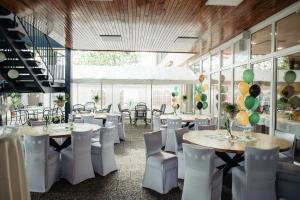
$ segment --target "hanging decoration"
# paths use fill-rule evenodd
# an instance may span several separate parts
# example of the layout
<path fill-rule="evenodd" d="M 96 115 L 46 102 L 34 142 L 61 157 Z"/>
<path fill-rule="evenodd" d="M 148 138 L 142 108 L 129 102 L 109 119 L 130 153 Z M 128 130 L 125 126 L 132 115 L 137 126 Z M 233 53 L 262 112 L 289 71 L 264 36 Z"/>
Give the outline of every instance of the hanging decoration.
<path fill-rule="evenodd" d="M 208 106 L 207 99 L 207 95 L 204 93 L 208 91 L 209 87 L 207 83 L 203 83 L 205 79 L 205 75 L 204 74 L 200 74 L 199 79 L 200 84 L 197 84 L 195 87 L 195 96 L 196 108 L 200 111 L 202 109 L 206 109 Z"/>
<path fill-rule="evenodd" d="M 171 104 L 175 115 L 177 114 L 177 110 L 180 108 L 180 104 L 178 102 L 179 91 L 179 87 L 177 85 L 176 87 L 175 85 L 174 90 L 172 93 L 172 100 L 171 98 L 172 103 L 173 104 Z"/>
<path fill-rule="evenodd" d="M 259 108 L 260 104 L 258 96 L 260 95 L 261 91 L 261 90 L 260 86 L 256 84 L 252 84 L 254 79 L 254 74 L 252 70 L 248 69 L 243 72 L 243 81 L 239 83 L 238 87 L 241 94 L 237 97 L 236 102 L 240 110 L 237 115 L 237 123 L 243 126 L 248 126 L 249 124 L 252 126 L 256 125 L 259 121 L 260 117 L 258 112 L 256 112 L 257 108 Z"/>

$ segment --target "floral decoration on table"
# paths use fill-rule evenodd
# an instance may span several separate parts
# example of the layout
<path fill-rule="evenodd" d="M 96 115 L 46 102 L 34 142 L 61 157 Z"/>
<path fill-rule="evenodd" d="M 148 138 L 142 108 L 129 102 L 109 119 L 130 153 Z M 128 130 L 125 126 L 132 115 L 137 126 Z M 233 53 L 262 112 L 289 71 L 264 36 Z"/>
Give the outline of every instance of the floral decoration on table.
<path fill-rule="evenodd" d="M 207 100 L 207 96 L 204 92 L 208 91 L 209 86 L 208 85 L 207 83 L 204 83 L 205 77 L 204 73 L 199 76 L 199 80 L 200 84 L 197 84 L 195 88 L 195 98 L 196 106 L 199 111 L 202 109 L 206 109 L 208 106 Z"/>
<path fill-rule="evenodd" d="M 172 93 L 172 97 L 171 101 L 172 99 L 172 104 L 171 104 L 175 115 L 177 114 L 177 110 L 180 108 L 180 104 L 178 102 L 179 91 L 179 87 L 177 85 L 176 87 L 175 85 L 174 90 Z"/>

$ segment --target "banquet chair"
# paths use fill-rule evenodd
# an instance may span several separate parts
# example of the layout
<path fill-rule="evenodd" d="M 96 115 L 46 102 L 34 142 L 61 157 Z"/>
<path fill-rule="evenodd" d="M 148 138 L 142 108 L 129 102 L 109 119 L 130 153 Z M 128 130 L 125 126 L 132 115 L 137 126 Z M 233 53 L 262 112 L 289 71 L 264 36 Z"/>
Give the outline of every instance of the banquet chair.
<path fill-rule="evenodd" d="M 81 104 L 77 104 L 73 105 L 72 111 L 76 112 L 80 112 L 85 110 L 85 106 Z"/>
<path fill-rule="evenodd" d="M 161 109 L 153 109 L 152 111 L 152 115 L 161 115 L 165 113 L 166 105 L 167 104 L 162 104 L 160 108 Z"/>
<path fill-rule="evenodd" d="M 32 192 L 47 192 L 51 187 L 59 178 L 59 157 L 60 157 L 59 153 L 49 148 L 49 135 L 40 135 L 38 136 L 24 135 L 25 157 L 25 164 L 29 190 Z"/>
<path fill-rule="evenodd" d="M 194 130 L 201 130 L 203 129 L 198 129 L 202 126 L 206 126 L 209 125 L 209 119 L 200 119 L 196 118 L 194 122 L 195 126 L 194 124 Z"/>
<path fill-rule="evenodd" d="M 182 196 L 182 200 L 199 200 L 197 199 L 206 200 L 221 200 L 222 182 L 223 175 L 222 171 L 215 168 L 214 159 L 215 161 L 215 153 L 213 149 L 203 147 L 196 145 L 187 144 L 183 144 L 183 150 L 185 166 L 185 176 L 183 189 Z"/>
<path fill-rule="evenodd" d="M 165 125 L 161 125 L 161 120 L 159 115 L 153 115 L 153 120 L 152 122 L 153 126 L 153 130 L 154 132 L 159 131 L 161 131 L 162 139 L 162 145 L 165 146 L 166 144 L 167 128 L 167 126 Z"/>
<path fill-rule="evenodd" d="M 176 145 L 176 141 L 175 130 L 181 128 L 182 119 L 180 118 L 176 119 L 168 119 L 167 122 L 167 133 L 166 140 L 165 151 L 174 152 L 175 152 Z"/>
<path fill-rule="evenodd" d="M 246 147 L 245 152 L 245 167 L 240 166 L 232 169 L 232 194 L 233 200 L 267 200 L 275 200 L 276 198 L 275 185 L 277 164 L 278 162 L 278 154 L 279 150 L 278 148 L 268 149 L 258 149 L 250 147 Z"/>
<path fill-rule="evenodd" d="M 0 132 L 0 158 L 1 162 L 0 173 L 0 200 L 30 200 L 30 194 L 28 188 L 25 166 L 23 146 L 18 135 L 10 133 L 16 132 L 13 128 L 9 128 L 5 130 L 4 129 L 2 135 Z"/>
<path fill-rule="evenodd" d="M 147 121 L 147 107 L 146 103 L 142 102 L 138 103 L 135 107 L 135 110 L 134 125 L 137 125 L 137 121 L 140 119 L 144 121 L 145 122 L 145 126 L 147 126 L 148 122 Z"/>
<path fill-rule="evenodd" d="M 105 176 L 111 172 L 117 170 L 117 167 L 114 152 L 114 136 L 112 132 L 113 131 L 113 127 L 104 127 L 100 129 L 100 138 L 98 142 L 92 143 L 91 149 L 91 153 L 93 168 L 96 173 Z"/>
<path fill-rule="evenodd" d="M 288 141 L 292 144 L 292 146 L 289 150 L 282 152 L 279 153 L 279 161 L 288 162 L 293 162 L 294 160 L 295 149 L 296 139 L 295 134 L 282 132 L 276 131 L 275 132 L 275 136 L 279 137 Z"/>
<path fill-rule="evenodd" d="M 100 138 L 100 129 L 98 130 L 94 132 L 93 131 L 91 142 L 92 140 L 92 144 L 94 142 L 98 142 Z M 102 127 L 103 127 L 103 120 L 101 119 L 93 119 L 90 123 L 90 124 L 94 124 L 99 126 Z"/>
<path fill-rule="evenodd" d="M 115 115 L 108 114 L 106 119 L 106 123 L 108 122 L 112 122 L 114 128 L 113 129 L 114 139 L 114 143 L 120 143 L 120 139 L 118 131 L 119 130 L 118 125 L 119 127 L 119 116 Z"/>
<path fill-rule="evenodd" d="M 182 128 L 175 130 L 176 138 L 176 147 L 175 152 L 177 157 L 178 163 L 178 179 L 184 179 L 184 160 L 182 144 L 183 142 L 183 136 L 184 134 L 189 132 L 188 128 Z"/>
<path fill-rule="evenodd" d="M 177 187 L 178 185 L 177 179 L 178 171 L 177 159 L 175 155 L 161 151 L 162 143 L 161 135 L 161 131 L 156 131 L 158 132 L 145 133 L 144 136 L 146 155 L 146 164 L 145 169 L 142 186 L 153 190 L 159 193 L 164 194 L 168 193 L 171 189 Z"/>
<path fill-rule="evenodd" d="M 132 124 L 132 122 L 131 113 L 129 109 L 122 109 L 120 102 L 118 105 L 118 109 L 120 113 L 125 115 L 125 117 L 129 116 L 128 117 L 130 121 L 130 124 Z"/>
<path fill-rule="evenodd" d="M 71 146 L 61 150 L 62 173 L 62 178 L 67 180 L 73 185 L 77 184 L 85 180 L 95 177 L 92 164 L 91 157 L 91 130 L 88 131 L 78 132 L 73 131 L 71 135 Z"/>
<path fill-rule="evenodd" d="M 74 123 L 84 123 L 84 119 L 82 118 L 78 119 L 74 119 Z"/>
<path fill-rule="evenodd" d="M 126 141 L 125 140 L 125 130 L 124 126 L 125 114 L 123 113 L 121 113 L 120 122 L 119 120 L 118 127 L 118 132 L 120 140 Z"/>
<path fill-rule="evenodd" d="M 74 120 L 75 116 L 72 114 L 68 114 L 68 122 L 74 122 Z"/>
<path fill-rule="evenodd" d="M 82 118 L 84 123 L 89 123 L 90 124 L 94 119 L 94 115 L 82 115 L 81 118 Z"/>
<path fill-rule="evenodd" d="M 84 106 L 84 110 L 86 111 L 93 112 L 96 110 L 96 106 L 94 102 L 87 102 Z"/>

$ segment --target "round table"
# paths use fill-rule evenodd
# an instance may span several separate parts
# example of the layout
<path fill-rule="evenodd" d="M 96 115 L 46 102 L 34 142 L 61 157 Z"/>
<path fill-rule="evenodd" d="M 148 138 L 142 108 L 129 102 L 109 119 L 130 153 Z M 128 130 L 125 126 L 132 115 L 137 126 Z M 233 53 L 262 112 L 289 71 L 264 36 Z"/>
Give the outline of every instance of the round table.
<path fill-rule="evenodd" d="M 221 158 L 226 164 L 218 167 L 218 168 L 223 169 L 223 174 L 226 175 L 231 168 L 239 165 L 238 163 L 244 160 L 244 155 L 245 147 L 253 147 L 261 149 L 268 149 L 278 147 L 280 151 L 285 151 L 289 149 L 292 145 L 289 141 L 282 139 L 278 137 L 264 134 L 256 133 L 247 133 L 246 137 L 243 132 L 233 131 L 233 135 L 238 138 L 234 140 L 229 140 L 228 137 L 227 130 L 218 130 L 211 130 L 191 131 L 188 133 L 184 134 L 183 139 L 186 143 L 194 144 L 212 148 L 215 150 L 217 156 Z M 236 153 L 233 157 L 229 156 L 228 153 Z"/>
<path fill-rule="evenodd" d="M 59 138 L 70 137 L 72 132 L 70 128 L 70 124 L 68 123 L 64 123 L 60 124 L 49 124 L 47 128 L 44 126 L 33 126 L 35 127 L 27 126 L 23 126 L 19 127 L 19 129 L 18 133 L 21 135 L 27 134 L 34 135 L 38 135 L 49 134 L 50 139 L 51 138 Z M 73 123 L 73 131 L 85 131 L 92 130 L 93 132 L 98 131 L 101 127 L 95 124 L 79 123 Z"/>
<path fill-rule="evenodd" d="M 210 121 L 211 117 L 207 115 L 188 114 L 176 114 L 178 115 L 170 114 L 164 114 L 160 116 L 160 119 L 163 120 L 172 119 L 181 118 L 183 122 L 192 122 L 196 120 L 194 119 L 209 119 Z"/>
<path fill-rule="evenodd" d="M 75 118 L 78 119 L 80 119 L 83 115 L 88 116 L 93 115 L 95 119 L 106 119 L 107 117 L 107 115 L 116 115 L 120 117 L 122 115 L 120 114 L 104 113 L 92 113 L 82 114 L 78 113 L 80 114 L 75 114 Z"/>

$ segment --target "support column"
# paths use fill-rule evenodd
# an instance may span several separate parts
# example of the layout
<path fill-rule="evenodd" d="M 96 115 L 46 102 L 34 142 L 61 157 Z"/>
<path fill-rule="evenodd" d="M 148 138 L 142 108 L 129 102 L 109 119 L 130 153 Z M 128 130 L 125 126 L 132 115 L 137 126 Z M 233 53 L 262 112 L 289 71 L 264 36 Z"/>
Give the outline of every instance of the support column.
<path fill-rule="evenodd" d="M 71 50 L 70 48 L 66 48 L 65 51 L 65 96 L 69 98 L 68 99 L 65 105 L 65 122 L 69 121 L 68 120 L 68 114 L 72 113 L 71 112 L 71 108 L 72 104 L 71 99 L 72 101 L 71 94 L 71 69 L 72 67 Z"/>

